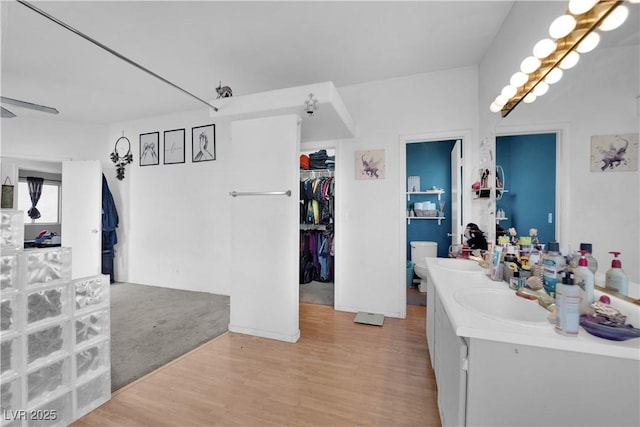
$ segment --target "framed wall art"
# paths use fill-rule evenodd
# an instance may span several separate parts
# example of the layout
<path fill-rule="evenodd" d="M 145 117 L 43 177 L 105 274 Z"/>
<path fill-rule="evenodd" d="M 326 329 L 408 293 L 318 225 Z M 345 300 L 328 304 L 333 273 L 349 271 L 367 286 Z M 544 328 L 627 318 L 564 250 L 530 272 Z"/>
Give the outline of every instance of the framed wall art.
<path fill-rule="evenodd" d="M 176 164 L 185 162 L 185 128 L 177 129 L 164 132 L 164 164 Z"/>
<path fill-rule="evenodd" d="M 631 133 L 629 134 L 607 135 L 597 135 L 591 137 L 591 145 L 590 172 L 607 172 L 634 171 L 638 171 L 638 153 L 639 133 Z"/>
<path fill-rule="evenodd" d="M 206 125 L 192 128 L 192 162 L 200 162 L 216 160 L 215 141 L 215 124 Z"/>
<path fill-rule="evenodd" d="M 140 134 L 140 166 L 157 165 L 159 164 L 159 132 L 154 132 L 150 133 Z"/>
<path fill-rule="evenodd" d="M 379 150 L 355 151 L 355 165 L 356 179 L 363 179 L 370 180 L 385 179 L 385 149 L 377 149 Z"/>

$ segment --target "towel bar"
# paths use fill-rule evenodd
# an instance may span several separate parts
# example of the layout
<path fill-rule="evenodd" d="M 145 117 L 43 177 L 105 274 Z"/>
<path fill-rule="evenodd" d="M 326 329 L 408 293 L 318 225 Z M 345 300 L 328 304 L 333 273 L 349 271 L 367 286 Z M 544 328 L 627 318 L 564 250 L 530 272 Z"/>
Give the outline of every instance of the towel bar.
<path fill-rule="evenodd" d="M 292 193 L 290 189 L 286 191 L 276 191 L 254 192 L 241 192 L 233 191 L 229 192 L 229 195 L 234 197 L 239 196 L 251 196 L 274 195 L 285 195 L 289 197 L 290 197 Z"/>

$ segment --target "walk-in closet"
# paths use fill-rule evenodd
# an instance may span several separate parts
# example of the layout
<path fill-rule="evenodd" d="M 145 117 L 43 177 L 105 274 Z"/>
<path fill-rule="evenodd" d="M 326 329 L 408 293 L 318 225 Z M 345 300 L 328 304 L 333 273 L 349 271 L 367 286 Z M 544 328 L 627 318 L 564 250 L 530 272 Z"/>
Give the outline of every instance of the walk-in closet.
<path fill-rule="evenodd" d="M 314 151 L 303 151 L 300 155 L 300 250 L 299 254 L 300 266 L 300 302 L 334 306 L 334 288 L 335 220 L 335 149 L 319 149 Z"/>

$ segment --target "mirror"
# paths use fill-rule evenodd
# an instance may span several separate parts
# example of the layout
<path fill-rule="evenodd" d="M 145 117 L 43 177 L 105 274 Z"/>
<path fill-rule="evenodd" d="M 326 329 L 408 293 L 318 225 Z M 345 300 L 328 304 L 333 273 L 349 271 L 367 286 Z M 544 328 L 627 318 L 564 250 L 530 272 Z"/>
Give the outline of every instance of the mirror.
<path fill-rule="evenodd" d="M 536 228 L 539 242 L 545 244 L 551 241 L 558 241 L 559 237 L 556 228 L 556 133 L 538 133 L 536 134 L 521 134 L 496 136 L 496 187 L 503 190 L 496 193 L 496 236 L 503 234 L 510 228 L 515 228 L 519 236 L 528 236 L 530 228 Z"/>

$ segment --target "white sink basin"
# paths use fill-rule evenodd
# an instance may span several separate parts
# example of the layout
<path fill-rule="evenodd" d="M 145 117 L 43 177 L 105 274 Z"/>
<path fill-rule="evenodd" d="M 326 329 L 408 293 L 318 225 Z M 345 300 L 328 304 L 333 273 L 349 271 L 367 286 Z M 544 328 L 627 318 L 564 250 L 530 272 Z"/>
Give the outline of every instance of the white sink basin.
<path fill-rule="evenodd" d="M 515 291 L 506 289 L 479 289 L 462 289 L 454 292 L 454 300 L 464 307 L 485 316 L 493 319 L 521 325 L 523 324 L 540 325 L 549 325 L 547 318 L 548 311 L 539 305 L 536 300 L 528 300 L 515 295 Z"/>
<path fill-rule="evenodd" d="M 483 272 L 484 270 L 476 261 L 463 259 L 451 258 L 437 258 L 436 261 L 437 264 L 443 267 L 451 270 L 469 272 Z"/>

